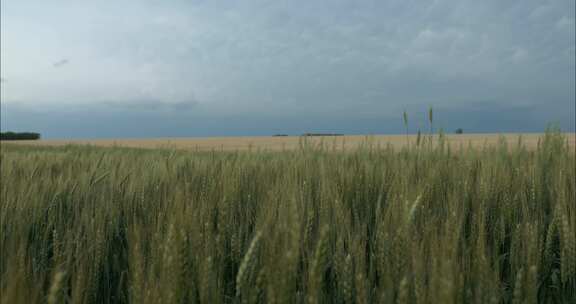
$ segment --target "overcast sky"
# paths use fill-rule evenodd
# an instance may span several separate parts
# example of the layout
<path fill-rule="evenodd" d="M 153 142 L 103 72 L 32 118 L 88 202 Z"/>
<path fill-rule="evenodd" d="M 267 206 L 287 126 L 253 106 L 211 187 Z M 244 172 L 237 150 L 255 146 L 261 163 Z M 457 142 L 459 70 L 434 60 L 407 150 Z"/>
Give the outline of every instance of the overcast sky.
<path fill-rule="evenodd" d="M 1 0 L 1 130 L 38 131 L 50 138 L 132 137 L 297 134 L 305 132 L 378 133 L 402 132 L 402 110 L 408 110 L 411 132 L 426 126 L 425 110 L 434 105 L 437 125 L 450 132 L 459 127 L 470 132 L 541 132 L 548 123 L 558 123 L 564 130 L 575 131 L 575 0 L 569 0 L 421 0 L 368 1 L 318 0 L 226 0 L 99 0 L 89 1 Z"/>

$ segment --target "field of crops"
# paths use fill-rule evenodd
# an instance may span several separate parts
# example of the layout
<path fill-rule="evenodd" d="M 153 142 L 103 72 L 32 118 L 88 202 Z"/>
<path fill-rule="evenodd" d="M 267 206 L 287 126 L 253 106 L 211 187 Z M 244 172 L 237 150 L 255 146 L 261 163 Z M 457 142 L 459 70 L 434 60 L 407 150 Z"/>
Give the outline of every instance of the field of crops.
<path fill-rule="evenodd" d="M 55 139 L 43 140 L 25 140 L 6 142 L 12 144 L 43 146 L 87 145 L 101 147 L 120 147 L 160 149 L 180 149 L 194 151 L 256 151 L 260 150 L 275 151 L 282 151 L 298 149 L 303 138 L 299 136 L 260 136 L 258 137 L 216 137 L 194 138 L 155 138 L 133 139 L 107 139 L 85 140 L 59 140 Z M 369 139 L 376 146 L 391 146 L 397 149 L 405 148 L 408 143 L 415 143 L 419 140 L 417 135 L 348 135 L 344 136 L 319 136 L 305 137 L 310 144 L 321 145 L 332 150 L 348 150 L 357 148 Z M 444 135 L 444 143 L 454 149 L 466 148 L 470 146 L 478 148 L 497 145 L 501 143 L 503 139 L 507 141 L 509 145 L 516 145 L 520 139 L 528 150 L 535 150 L 543 134 L 533 133 L 506 133 L 504 134 L 452 134 Z M 572 148 L 576 147 L 576 133 L 565 133 L 568 145 Z M 438 133 L 434 136 L 439 137 Z"/>
<path fill-rule="evenodd" d="M 378 146 L 368 141 L 344 152 L 302 140 L 295 149 L 277 152 L 197 152 L 184 150 L 73 146 L 49 147 L 2 144 L 0 160 L 0 303 L 447 303 L 576 303 L 576 155 L 566 136 L 550 130 L 533 148 L 528 149 L 521 141 L 473 148 L 453 149 L 441 137 L 397 148 Z"/>

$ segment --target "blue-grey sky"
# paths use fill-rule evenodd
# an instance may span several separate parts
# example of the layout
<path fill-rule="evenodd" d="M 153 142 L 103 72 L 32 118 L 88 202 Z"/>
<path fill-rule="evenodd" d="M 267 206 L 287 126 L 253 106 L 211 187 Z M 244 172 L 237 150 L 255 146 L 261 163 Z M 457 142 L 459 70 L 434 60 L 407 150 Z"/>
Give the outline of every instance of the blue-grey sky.
<path fill-rule="evenodd" d="M 137 137 L 296 134 L 305 132 L 376 133 L 402 133 L 402 111 L 408 110 L 411 131 L 426 127 L 426 109 L 432 104 L 435 109 L 436 124 L 448 131 L 461 127 L 470 132 L 541 132 L 548 123 L 558 123 L 565 130 L 575 130 L 575 0 L 390 0 L 250 0 L 103 0 L 87 1 L 1 0 L 1 130 L 37 131 L 49 138 Z"/>

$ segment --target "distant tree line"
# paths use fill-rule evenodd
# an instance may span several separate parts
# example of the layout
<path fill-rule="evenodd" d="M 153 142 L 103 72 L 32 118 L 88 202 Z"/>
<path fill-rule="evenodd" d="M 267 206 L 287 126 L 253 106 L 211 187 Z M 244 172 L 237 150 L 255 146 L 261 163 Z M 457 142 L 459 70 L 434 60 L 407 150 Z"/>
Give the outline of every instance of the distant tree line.
<path fill-rule="evenodd" d="M 0 140 L 36 140 L 40 139 L 40 135 L 39 133 L 29 132 L 0 132 Z"/>
<path fill-rule="evenodd" d="M 301 135 L 304 136 L 342 136 L 345 134 L 331 133 L 305 133 Z"/>
<path fill-rule="evenodd" d="M 305 133 L 300 136 L 342 136 L 345 134 L 333 133 Z M 273 137 L 284 137 L 289 136 L 288 134 L 274 134 Z"/>

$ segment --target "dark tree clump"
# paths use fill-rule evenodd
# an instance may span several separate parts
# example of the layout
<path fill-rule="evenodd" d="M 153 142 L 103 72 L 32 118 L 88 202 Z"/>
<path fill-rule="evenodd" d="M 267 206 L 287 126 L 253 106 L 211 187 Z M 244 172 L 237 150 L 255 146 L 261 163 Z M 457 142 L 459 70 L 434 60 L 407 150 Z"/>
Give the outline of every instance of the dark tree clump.
<path fill-rule="evenodd" d="M 40 139 L 40 135 L 39 133 L 29 132 L 0 132 L 0 140 L 36 140 Z"/>

